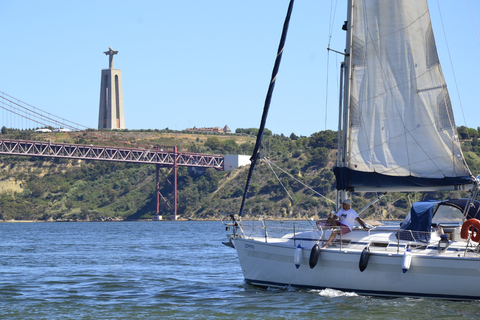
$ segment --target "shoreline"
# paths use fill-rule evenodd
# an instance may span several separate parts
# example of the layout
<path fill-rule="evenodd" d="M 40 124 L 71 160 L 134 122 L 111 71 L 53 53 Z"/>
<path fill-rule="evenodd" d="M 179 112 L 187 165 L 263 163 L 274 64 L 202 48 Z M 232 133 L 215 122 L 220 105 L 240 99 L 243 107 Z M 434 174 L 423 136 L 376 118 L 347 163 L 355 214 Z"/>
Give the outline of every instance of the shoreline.
<path fill-rule="evenodd" d="M 220 219 L 176 219 L 178 220 L 168 219 L 157 220 L 149 219 L 141 219 L 139 220 L 0 220 L 0 223 L 56 223 L 63 222 L 67 223 L 84 222 L 107 222 L 105 223 L 112 222 L 166 222 L 179 221 L 183 222 L 196 221 L 220 221 Z"/>
<path fill-rule="evenodd" d="M 0 223 L 58 223 L 62 222 L 66 223 L 85 222 L 106 222 L 104 223 L 113 222 L 172 222 L 177 221 L 181 222 L 206 221 L 221 221 L 221 219 L 176 219 L 178 220 L 168 219 L 157 220 L 149 219 L 142 219 L 140 220 L 0 220 Z M 268 219 L 271 221 L 305 221 L 305 219 Z M 369 221 L 403 221 L 403 219 L 376 220 L 372 220 L 366 219 Z M 259 220 L 257 219 L 243 219 L 246 221 Z"/>

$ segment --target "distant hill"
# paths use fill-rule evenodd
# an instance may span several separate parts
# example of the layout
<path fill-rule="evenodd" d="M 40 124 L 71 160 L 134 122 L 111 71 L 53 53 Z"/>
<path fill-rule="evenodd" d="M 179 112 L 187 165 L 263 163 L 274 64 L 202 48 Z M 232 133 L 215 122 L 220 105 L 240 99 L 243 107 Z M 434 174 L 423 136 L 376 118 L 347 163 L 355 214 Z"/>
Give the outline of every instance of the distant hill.
<path fill-rule="evenodd" d="M 127 220 L 150 219 L 156 211 L 155 180 L 155 166 L 105 162 L 25 157 L 0 156 L 0 220 L 27 220 L 60 221 Z M 269 215 L 279 219 L 287 219 L 307 217 L 312 218 L 324 217 L 333 207 L 332 201 L 335 197 L 335 184 L 332 169 L 335 163 L 337 139 L 336 132 L 327 130 L 315 133 L 308 137 L 299 137 L 293 134 L 289 137 L 269 133 L 264 140 L 264 152 L 271 165 L 261 160 L 254 175 L 245 208 L 245 216 Z M 255 129 L 240 129 L 238 134 L 205 134 L 181 132 L 168 130 L 65 132 L 39 133 L 4 129 L 1 138 L 41 140 L 55 142 L 142 147 L 177 146 L 180 152 L 196 152 L 214 154 L 251 154 L 255 140 Z M 218 172 L 211 168 L 201 175 L 191 173 L 185 166 L 178 169 L 178 216 L 183 219 L 205 219 L 218 218 L 217 213 L 235 213 L 239 210 L 245 184 L 248 167 L 242 167 L 229 172 Z M 417 194 L 401 194 L 393 193 L 386 196 L 376 205 L 365 213 L 365 218 L 395 219 L 404 217 L 410 202 L 421 198 L 456 197 L 460 195 L 443 193 Z M 161 168 L 161 197 L 160 213 L 166 218 L 173 214 L 173 174 L 171 168 Z M 480 148 L 477 137 L 467 137 L 462 144 L 466 160 L 476 176 L 480 171 Z M 353 197 L 353 206 L 359 209 L 367 205 L 374 194 Z M 272 171 L 271 166 L 282 183 L 280 184 Z M 285 189 L 290 193 L 291 198 L 286 194 Z"/>

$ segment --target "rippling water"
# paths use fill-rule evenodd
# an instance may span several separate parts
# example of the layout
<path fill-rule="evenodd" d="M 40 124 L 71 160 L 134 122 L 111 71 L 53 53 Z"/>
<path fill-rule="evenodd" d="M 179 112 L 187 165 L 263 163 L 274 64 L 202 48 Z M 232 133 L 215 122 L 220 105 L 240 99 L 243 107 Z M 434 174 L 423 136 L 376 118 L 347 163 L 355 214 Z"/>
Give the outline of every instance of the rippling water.
<path fill-rule="evenodd" d="M 5 319 L 249 319 L 311 319 L 320 318 L 343 319 L 353 318 L 364 319 L 380 319 L 471 318 L 480 317 L 480 304 L 476 302 L 454 302 L 438 300 L 397 298 L 387 299 L 358 296 L 352 293 L 329 290 L 296 290 L 262 289 L 245 284 L 234 250 L 221 244 L 226 238 L 221 222 L 165 222 L 60 223 L 0 223 L 0 318 Z"/>

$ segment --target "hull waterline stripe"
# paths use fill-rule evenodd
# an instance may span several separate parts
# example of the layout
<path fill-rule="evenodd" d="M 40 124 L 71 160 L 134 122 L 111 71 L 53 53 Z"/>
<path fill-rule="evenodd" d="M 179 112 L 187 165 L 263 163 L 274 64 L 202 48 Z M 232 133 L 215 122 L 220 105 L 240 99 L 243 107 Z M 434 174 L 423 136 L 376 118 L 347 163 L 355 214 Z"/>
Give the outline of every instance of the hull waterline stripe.
<path fill-rule="evenodd" d="M 451 300 L 480 300 L 480 296 L 464 296 L 456 295 L 440 294 L 408 292 L 385 291 L 369 290 L 362 290 L 347 288 L 339 288 L 329 287 L 313 286 L 290 284 L 284 283 L 280 283 L 265 281 L 261 281 L 250 279 L 245 279 L 246 282 L 250 284 L 264 287 L 268 287 L 272 286 L 277 287 L 291 287 L 307 289 L 320 290 L 326 289 L 328 288 L 345 292 L 354 292 L 361 295 L 383 296 L 394 297 L 415 297 L 419 298 L 423 297 L 432 298 L 446 299 Z"/>

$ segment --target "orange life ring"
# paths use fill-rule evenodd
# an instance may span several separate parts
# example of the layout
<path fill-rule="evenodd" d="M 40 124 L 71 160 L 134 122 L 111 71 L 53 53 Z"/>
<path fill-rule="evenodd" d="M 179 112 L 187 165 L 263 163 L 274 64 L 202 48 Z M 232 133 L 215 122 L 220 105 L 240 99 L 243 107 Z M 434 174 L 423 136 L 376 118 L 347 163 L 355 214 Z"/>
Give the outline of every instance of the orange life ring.
<path fill-rule="evenodd" d="M 480 221 L 476 219 L 470 219 L 463 223 L 461 231 L 461 238 L 466 239 L 468 239 L 469 231 L 472 233 L 471 240 L 476 242 L 480 242 Z"/>

